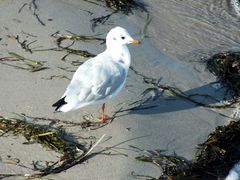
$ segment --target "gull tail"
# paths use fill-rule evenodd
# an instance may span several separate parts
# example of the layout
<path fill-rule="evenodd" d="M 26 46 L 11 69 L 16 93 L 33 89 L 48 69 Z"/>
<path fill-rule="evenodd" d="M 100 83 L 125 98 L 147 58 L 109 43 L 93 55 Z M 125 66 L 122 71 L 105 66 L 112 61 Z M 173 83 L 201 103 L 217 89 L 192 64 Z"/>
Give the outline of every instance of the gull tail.
<path fill-rule="evenodd" d="M 60 108 L 64 105 L 68 103 L 65 101 L 65 97 L 67 96 L 65 96 L 52 105 L 52 107 L 56 107 L 55 110 L 56 111 L 60 110 L 58 109 Z"/>

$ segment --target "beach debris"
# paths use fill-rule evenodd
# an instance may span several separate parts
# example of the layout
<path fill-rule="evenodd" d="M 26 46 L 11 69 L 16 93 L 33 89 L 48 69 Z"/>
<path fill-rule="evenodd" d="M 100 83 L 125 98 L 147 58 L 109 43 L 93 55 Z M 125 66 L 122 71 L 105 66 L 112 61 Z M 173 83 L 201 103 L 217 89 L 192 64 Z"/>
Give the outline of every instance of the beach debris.
<path fill-rule="evenodd" d="M 178 179 L 221 179 L 225 178 L 233 166 L 239 161 L 240 157 L 240 144 L 239 140 L 240 136 L 240 122 L 236 121 L 231 121 L 228 125 L 224 126 L 220 126 L 216 127 L 215 131 L 209 134 L 207 140 L 198 146 L 194 160 L 191 162 L 187 161 L 183 158 L 178 156 L 175 154 L 171 155 L 167 155 L 164 151 L 159 150 L 155 151 L 145 151 L 141 150 L 140 155 L 135 158 L 140 161 L 152 163 L 161 169 L 161 176 L 155 179 L 165 179 L 163 178 Z"/>
<path fill-rule="evenodd" d="M 135 9 L 139 9 L 143 11 L 147 11 L 147 10 L 144 3 L 134 0 L 82 0 L 87 2 L 98 6 L 104 7 L 108 6 L 107 7 L 115 11 L 118 11 L 128 15 L 129 13 L 133 13 L 134 8 Z M 105 5 L 103 3 L 104 1 Z"/>
<path fill-rule="evenodd" d="M 119 11 L 125 13 L 123 14 L 127 14 L 132 13 L 132 10 L 135 9 L 139 9 L 145 11 L 147 11 L 144 4 L 139 2 L 140 1 L 130 0 L 105 0 L 105 2 L 107 6 L 108 7 L 116 11 Z"/>
<path fill-rule="evenodd" d="M 57 39 L 57 44 L 61 44 L 61 41 L 65 40 L 82 41 L 86 42 L 99 41 L 102 43 L 105 43 L 106 40 L 103 38 L 96 37 L 99 35 L 94 36 L 92 35 L 79 35 L 69 31 L 66 31 L 71 34 L 62 34 L 58 31 L 54 33 L 51 36 Z"/>
<path fill-rule="evenodd" d="M 103 123 L 94 121 L 96 119 L 92 116 L 94 115 L 89 114 L 85 115 L 82 117 L 84 121 L 77 123 L 79 122 L 74 122 L 67 120 L 54 119 L 41 117 L 33 117 L 22 113 L 20 114 L 15 114 L 23 119 L 29 121 L 49 122 L 49 126 L 55 126 L 62 127 L 64 124 L 64 127 L 73 127 L 78 126 L 82 128 L 83 129 L 93 130 L 101 128 L 107 125 L 113 121 L 111 120 Z"/>
<path fill-rule="evenodd" d="M 20 8 L 18 11 L 18 13 L 21 13 L 25 6 L 26 7 L 28 4 L 28 9 L 33 12 L 33 14 L 39 23 L 43 26 L 47 25 L 41 20 L 41 19 L 38 12 L 39 11 L 38 7 L 36 3 L 36 0 L 32 0 L 32 1 L 28 3 L 24 3 Z"/>
<path fill-rule="evenodd" d="M 17 136 L 21 135 L 25 137 L 29 143 L 39 143 L 46 147 L 51 149 L 61 154 L 62 155 L 58 161 L 54 162 L 49 162 L 45 168 L 44 167 L 38 168 L 37 162 L 33 163 L 34 169 L 40 172 L 32 174 L 5 174 L 1 173 L 0 176 L 2 178 L 13 176 L 19 176 L 31 178 L 40 178 L 50 174 L 54 174 L 62 172 L 80 163 L 84 162 L 85 159 L 89 158 L 88 156 L 92 151 L 102 140 L 106 136 L 104 135 L 94 144 L 90 143 L 89 147 L 85 147 L 88 146 L 71 141 L 66 138 L 68 135 L 63 129 L 59 128 L 52 128 L 48 126 L 35 124 L 29 121 L 30 116 L 21 116 L 25 118 L 7 118 L 0 115 L 0 137 L 8 136 L 10 134 L 17 135 Z M 28 121 L 25 119 L 28 118 Z"/>
<path fill-rule="evenodd" d="M 71 48 L 72 45 L 74 45 L 75 41 L 91 42 L 96 41 L 100 41 L 101 43 L 105 43 L 105 39 L 100 38 L 96 36 L 90 35 L 91 36 L 78 35 L 69 31 L 66 31 L 70 34 L 62 34 L 58 31 L 54 33 L 51 36 L 55 38 L 56 40 L 57 47 L 45 49 L 34 49 L 33 52 L 46 51 L 64 51 L 68 53 L 62 57 L 62 60 L 65 61 L 67 56 L 71 54 L 72 54 L 85 58 L 95 57 L 95 55 L 85 50 L 79 50 Z M 66 40 L 69 40 L 73 42 L 70 45 L 66 46 L 62 46 L 62 42 Z M 82 62 L 76 61 L 74 61 L 70 63 L 75 66 L 79 66 Z"/>
<path fill-rule="evenodd" d="M 18 54 L 13 52 L 8 52 L 9 56 L 8 57 L 4 57 L 0 58 L 0 63 L 5 65 L 13 67 L 19 69 L 26 70 L 30 72 L 37 72 L 42 70 L 49 69 L 49 67 L 45 66 L 44 65 L 45 62 L 43 61 L 31 60 L 33 59 L 26 58 Z M 20 66 L 12 64 L 6 63 L 7 62 L 14 62 L 16 61 L 23 62 L 23 66 Z"/>
<path fill-rule="evenodd" d="M 110 120 L 103 122 L 101 122 L 97 121 L 99 122 L 94 121 L 94 117 L 90 114 L 88 115 L 84 115 L 83 117 L 84 121 L 82 121 L 80 126 L 84 129 L 93 130 L 95 130 L 103 127 L 109 124 L 113 121 L 113 118 Z"/>
<path fill-rule="evenodd" d="M 63 50 L 67 51 L 68 54 L 63 57 L 62 60 L 66 60 L 65 59 L 69 54 L 73 54 L 78 55 L 82 57 L 87 58 L 94 57 L 95 55 L 84 50 L 77 50 L 70 48 L 75 42 L 76 41 L 90 42 L 95 41 L 100 41 L 101 43 L 105 43 L 105 39 L 101 38 L 100 38 L 96 36 L 91 35 L 91 36 L 78 35 L 69 31 L 66 31 L 71 34 L 62 34 L 58 31 L 51 35 L 52 37 L 56 38 L 56 42 L 58 47 L 59 48 Z M 71 45 L 64 47 L 61 45 L 63 40 L 72 40 L 72 41 Z M 75 62 L 71 62 L 72 65 L 76 65 L 78 66 L 81 64 Z"/>
<path fill-rule="evenodd" d="M 64 75 L 53 75 L 49 77 L 42 77 L 42 79 L 49 80 L 53 80 L 54 78 L 63 79 L 71 80 L 71 79 Z"/>
<path fill-rule="evenodd" d="M 145 4 L 138 2 L 134 0 L 105 0 L 106 5 L 107 7 L 112 9 L 114 11 L 106 15 L 91 19 L 92 25 L 92 29 L 93 33 L 95 29 L 99 24 L 103 25 L 107 24 L 106 23 L 112 15 L 116 13 L 121 12 L 127 15 L 130 13 L 133 13 L 133 9 L 139 9 L 143 11 L 147 12 L 146 7 L 145 9 Z M 148 24 L 152 21 L 149 19 L 146 19 Z M 147 26 L 143 27 L 146 28 Z M 98 3 L 97 5 L 99 5 Z M 148 14 L 147 17 L 148 18 Z"/>
<path fill-rule="evenodd" d="M 105 25 L 105 24 L 110 17 L 117 12 L 115 11 L 113 12 L 112 12 L 109 14 L 95 18 L 91 19 L 90 22 L 92 22 L 92 27 L 91 28 L 94 33 L 95 29 L 99 24 L 104 25 Z"/>
<path fill-rule="evenodd" d="M 232 98 L 236 98 L 240 96 L 240 52 L 233 52 L 230 51 L 226 52 L 221 52 L 216 54 L 212 56 L 206 60 L 207 68 L 208 70 L 216 76 L 219 82 L 226 88 L 228 93 L 229 93 L 234 97 Z"/>
<path fill-rule="evenodd" d="M 25 121 L 36 122 L 49 122 L 49 124 L 48 124 L 50 127 L 54 125 L 59 125 L 59 127 L 63 127 L 61 126 L 64 125 L 64 127 L 69 127 L 80 126 L 81 128 L 81 123 L 74 122 L 67 120 L 53 119 L 51 118 L 37 117 L 30 116 L 23 113 L 19 114 L 16 113 L 17 117 L 18 116 Z"/>
<path fill-rule="evenodd" d="M 1 116 L 0 117 L 0 126 L 1 132 L 0 137 L 10 134 L 17 135 L 22 135 L 26 138 L 28 142 L 34 142 L 42 144 L 45 147 L 47 147 L 53 150 L 64 154 L 64 156 L 75 156 L 77 152 L 75 152 L 76 148 L 80 148 L 80 145 L 79 147 L 74 144 L 69 143 L 64 137 L 66 134 L 63 129 L 50 129 L 49 127 L 45 126 L 38 125 L 27 121 L 23 118 L 8 118 Z"/>
<path fill-rule="evenodd" d="M 24 40 L 21 42 L 18 35 L 13 37 L 15 38 L 17 42 L 21 47 L 24 51 L 32 53 L 32 48 L 31 50 L 30 45 L 36 42 L 37 40 L 32 41 L 28 43 L 27 40 Z"/>

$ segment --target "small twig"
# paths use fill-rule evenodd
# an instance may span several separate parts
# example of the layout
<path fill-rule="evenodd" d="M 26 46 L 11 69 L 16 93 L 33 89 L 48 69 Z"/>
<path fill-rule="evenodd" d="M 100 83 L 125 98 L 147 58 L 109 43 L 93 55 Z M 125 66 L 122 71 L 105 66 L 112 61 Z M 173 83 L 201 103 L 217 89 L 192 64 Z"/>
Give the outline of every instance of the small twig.
<path fill-rule="evenodd" d="M 91 153 L 91 152 L 102 140 L 105 136 L 107 134 L 102 135 L 102 136 L 90 149 L 83 155 L 81 159 L 82 159 L 87 156 L 87 155 Z"/>

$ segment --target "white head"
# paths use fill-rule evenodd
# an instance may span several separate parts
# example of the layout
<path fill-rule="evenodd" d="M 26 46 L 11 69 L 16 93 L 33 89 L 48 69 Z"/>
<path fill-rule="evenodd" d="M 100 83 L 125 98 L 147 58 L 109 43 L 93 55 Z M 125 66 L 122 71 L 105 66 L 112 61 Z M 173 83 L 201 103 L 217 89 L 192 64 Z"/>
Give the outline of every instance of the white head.
<path fill-rule="evenodd" d="M 112 29 L 111 29 L 107 35 L 106 40 L 107 47 L 110 46 L 118 45 L 122 46 L 120 45 L 133 44 L 138 44 L 141 42 L 138 40 L 134 40 L 124 28 L 120 27 L 116 27 Z"/>

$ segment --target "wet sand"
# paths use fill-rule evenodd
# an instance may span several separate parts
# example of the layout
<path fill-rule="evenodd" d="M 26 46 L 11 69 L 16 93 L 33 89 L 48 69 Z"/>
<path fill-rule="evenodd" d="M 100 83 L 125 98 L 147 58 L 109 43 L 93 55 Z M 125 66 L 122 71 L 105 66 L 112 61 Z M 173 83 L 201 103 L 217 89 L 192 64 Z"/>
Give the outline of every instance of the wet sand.
<path fill-rule="evenodd" d="M 96 35 L 100 33 L 99 37 L 104 38 L 106 34 L 112 27 L 121 26 L 127 29 L 134 38 L 140 38 L 139 32 L 144 26 L 144 12 L 138 11 L 128 16 L 119 13 L 112 15 L 105 25 L 98 25 L 93 33 L 91 26 L 91 19 L 112 13 L 108 8 L 81 1 L 49 0 L 36 1 L 38 8 L 37 12 L 40 19 L 45 25 L 41 24 L 33 14 L 33 10 L 29 9 L 29 1 L 3 0 L 0 4 L 4 9 L 0 14 L 1 29 L 0 34 L 1 57 L 7 57 L 9 52 L 14 52 L 28 58 L 46 62 L 45 64 L 49 69 L 33 73 L 0 64 L 0 81 L 1 85 L 0 92 L 0 115 L 10 117 L 17 116 L 13 113 L 22 113 L 36 117 L 54 118 L 76 122 L 82 122 L 84 115 L 92 114 L 94 118 L 99 115 L 100 105 L 91 106 L 67 113 L 53 113 L 52 105 L 64 92 L 69 80 L 60 78 L 46 79 L 53 75 L 64 75 L 71 79 L 73 72 L 67 72 L 57 67 L 61 67 L 76 71 L 77 67 L 67 63 L 60 60 L 67 53 L 63 52 L 48 51 L 28 53 L 24 52 L 16 41 L 10 37 L 18 35 L 21 41 L 26 40 L 30 42 L 36 40 L 30 47 L 46 48 L 57 47 L 52 34 L 58 31 L 64 34 L 67 30 L 80 35 Z M 161 2 L 155 1 L 148 2 L 147 7 L 153 18 L 148 31 L 149 38 L 145 38 L 139 46 L 129 46 L 132 58 L 132 66 L 139 72 L 151 78 L 161 79 L 160 83 L 181 89 L 185 94 L 209 94 L 221 100 L 223 93 L 214 89 L 212 85 L 216 80 L 214 76 L 207 71 L 204 64 L 199 62 L 202 57 L 206 57 L 219 50 L 228 49 L 239 49 L 238 19 L 225 1 L 219 2 L 213 0 L 209 2 L 201 1 L 196 2 L 192 0 L 186 2 L 173 0 Z M 190 160 L 194 157 L 196 145 L 204 141 L 207 136 L 216 126 L 229 123 L 229 119 L 220 115 L 219 112 L 230 115 L 233 110 L 219 110 L 204 108 L 177 97 L 165 94 L 154 101 L 148 102 L 148 106 L 157 105 L 153 108 L 119 113 L 113 122 L 102 128 L 95 130 L 84 130 L 79 127 L 65 128 L 77 137 L 85 137 L 93 136 L 99 138 L 106 133 L 106 140 L 99 144 L 93 152 L 97 152 L 107 147 L 118 145 L 115 149 L 107 151 L 117 155 L 100 154 L 88 159 L 86 163 L 80 164 L 62 173 L 48 176 L 52 179 L 133 179 L 130 172 L 158 177 L 161 171 L 153 165 L 139 162 L 134 159 L 139 153 L 133 151 L 128 145 L 132 145 L 147 150 L 161 149 L 166 150 L 170 153 L 175 153 Z M 9 155 L 19 159 L 21 163 L 30 168 L 32 160 L 57 160 L 57 154 L 52 151 L 47 151 L 39 145 L 23 145 L 24 138 L 11 136 L 7 138 L 1 136 L 0 157 L 4 160 Z M 143 82 L 143 78 L 130 70 L 128 79 L 125 87 L 118 96 L 107 103 L 108 111 L 110 115 L 117 111 L 120 107 L 128 108 L 128 104 L 142 98 L 141 93 L 152 86 Z M 72 47 L 86 50 L 95 54 L 102 52 L 106 46 L 98 42 L 84 43 L 78 42 Z M 30 169 L 0 162 L 0 173 L 33 173 Z M 88 60 L 74 55 L 67 56 L 67 61 L 78 60 L 84 61 Z M 17 11 L 26 3 L 20 13 Z M 15 65 L 21 65 L 19 61 Z M 127 155 L 119 155 L 119 152 Z M 207 100 L 202 100 L 207 104 Z M 83 141 L 79 138 L 79 142 Z"/>

